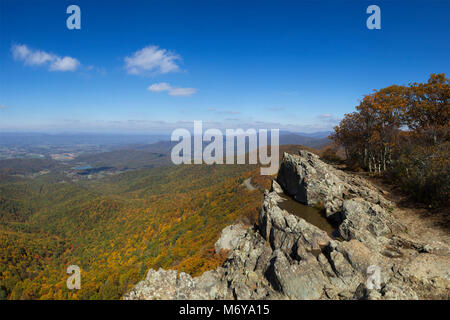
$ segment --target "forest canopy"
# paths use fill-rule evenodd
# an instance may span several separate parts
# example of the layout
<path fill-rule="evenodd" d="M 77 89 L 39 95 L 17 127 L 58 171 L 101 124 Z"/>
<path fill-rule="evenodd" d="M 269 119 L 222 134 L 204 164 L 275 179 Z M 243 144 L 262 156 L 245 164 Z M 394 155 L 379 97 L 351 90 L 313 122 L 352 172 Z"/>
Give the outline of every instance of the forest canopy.
<path fill-rule="evenodd" d="M 344 119 L 335 127 L 335 131 L 331 136 L 335 143 L 343 147 L 348 164 L 359 167 L 372 173 L 382 173 L 387 177 L 398 184 L 415 198 L 420 201 L 439 206 L 448 205 L 450 173 L 449 164 L 450 155 L 449 148 L 449 115 L 450 83 L 444 74 L 431 74 L 429 80 L 425 83 L 412 83 L 407 86 L 394 85 L 381 89 L 363 97 L 355 112 L 345 115 Z"/>

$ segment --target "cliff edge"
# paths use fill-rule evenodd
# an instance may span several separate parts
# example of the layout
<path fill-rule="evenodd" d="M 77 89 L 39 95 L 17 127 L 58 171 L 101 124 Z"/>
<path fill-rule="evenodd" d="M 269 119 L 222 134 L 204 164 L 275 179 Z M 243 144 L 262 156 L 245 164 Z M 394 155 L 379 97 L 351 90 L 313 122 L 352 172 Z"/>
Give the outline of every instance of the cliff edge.
<path fill-rule="evenodd" d="M 302 150 L 296 155 L 285 153 L 277 177 L 273 182 L 271 192 L 266 189 L 257 224 L 244 231 L 240 225 L 225 228 L 215 249 L 222 247 L 224 242 L 230 251 L 223 266 L 194 278 L 182 272 L 178 276 L 175 270 L 149 270 L 146 278 L 125 295 L 123 299 L 450 299 L 450 245 L 441 242 L 425 243 L 410 238 L 405 227 L 392 216 L 393 204 L 383 196 L 383 192 L 363 178 L 338 170 L 320 160 L 317 155 Z M 335 226 L 334 232 L 330 234 L 302 218 L 281 208 L 280 204 L 289 197 L 304 204 L 321 208 L 329 221 Z"/>

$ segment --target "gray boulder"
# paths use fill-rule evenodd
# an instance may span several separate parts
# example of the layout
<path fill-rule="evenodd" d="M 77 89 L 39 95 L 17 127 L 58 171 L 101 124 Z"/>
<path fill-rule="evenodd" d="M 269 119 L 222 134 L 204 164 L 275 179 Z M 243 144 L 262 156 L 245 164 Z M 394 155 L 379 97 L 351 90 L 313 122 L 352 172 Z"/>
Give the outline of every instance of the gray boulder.
<path fill-rule="evenodd" d="M 322 296 L 324 286 L 327 281 L 316 259 L 296 261 L 289 258 L 280 250 L 275 250 L 272 256 L 270 264 L 266 272 L 267 276 L 273 287 L 287 296 L 288 298 L 305 300 L 318 299 Z"/>
<path fill-rule="evenodd" d="M 323 207 L 327 216 L 339 222 L 339 215 L 334 215 L 340 212 L 343 200 L 355 197 L 361 197 L 374 204 L 378 204 L 386 208 L 390 207 L 393 205 L 382 196 L 381 191 L 360 177 L 348 174 L 342 171 L 336 169 L 332 166 L 322 162 L 318 156 L 304 150 L 300 150 L 299 155 L 295 155 L 284 153 L 282 162 L 276 180 L 286 194 L 292 196 L 298 201 L 307 205 L 317 205 Z"/>
<path fill-rule="evenodd" d="M 238 243 L 245 234 L 246 230 L 242 224 L 237 224 L 228 226 L 222 230 L 220 237 L 215 244 L 215 252 L 218 253 L 223 250 L 232 250 Z"/>

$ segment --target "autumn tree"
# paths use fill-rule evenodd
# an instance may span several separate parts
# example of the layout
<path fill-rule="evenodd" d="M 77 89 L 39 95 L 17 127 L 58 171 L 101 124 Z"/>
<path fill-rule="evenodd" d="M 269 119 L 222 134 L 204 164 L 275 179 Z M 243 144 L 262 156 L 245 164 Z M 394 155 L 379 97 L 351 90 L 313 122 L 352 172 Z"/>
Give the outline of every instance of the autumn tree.
<path fill-rule="evenodd" d="M 432 74 L 426 83 L 413 83 L 406 87 L 394 85 L 381 89 L 363 97 L 355 112 L 346 115 L 336 128 L 331 137 L 335 143 L 344 147 L 348 163 L 356 163 L 362 168 L 371 172 L 385 172 L 392 177 L 398 183 L 422 200 L 430 200 L 440 202 L 448 202 L 450 174 L 448 169 L 450 156 L 449 143 L 450 83 L 444 74 Z"/>
<path fill-rule="evenodd" d="M 403 111 L 406 105 L 406 101 L 404 96 L 405 88 L 400 86 L 391 86 L 365 96 L 359 105 L 356 107 L 357 111 L 346 115 L 339 125 L 335 128 L 335 132 L 332 136 L 333 140 L 345 148 L 347 159 L 358 162 L 361 167 L 371 172 L 385 170 L 392 161 L 392 153 L 395 146 L 399 130 L 402 125 L 402 117 Z"/>
<path fill-rule="evenodd" d="M 439 136 L 443 140 L 448 139 L 448 130 L 450 123 L 450 83 L 444 74 L 431 74 L 430 78 L 427 83 L 413 83 L 406 92 L 408 105 L 404 113 L 404 122 L 410 129 L 418 133 L 430 136 L 433 144 L 437 144 Z"/>

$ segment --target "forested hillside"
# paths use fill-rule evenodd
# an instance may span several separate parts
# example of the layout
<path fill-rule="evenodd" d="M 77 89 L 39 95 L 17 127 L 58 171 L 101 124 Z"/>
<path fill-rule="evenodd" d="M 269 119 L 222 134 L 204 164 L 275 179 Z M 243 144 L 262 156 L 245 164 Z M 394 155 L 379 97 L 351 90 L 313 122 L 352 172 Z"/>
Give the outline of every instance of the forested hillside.
<path fill-rule="evenodd" d="M 262 195 L 259 190 L 249 191 L 242 183 L 247 177 L 253 177 L 252 183 L 261 189 L 269 186 L 269 177 L 261 177 L 258 166 L 242 165 L 182 165 L 136 170 L 96 180 L 68 181 L 55 172 L 31 178 L 0 179 L 0 298 L 23 299 L 118 299 L 151 268 L 173 268 L 197 275 L 222 263 L 224 257 L 214 254 L 213 246 L 223 228 L 236 220 L 252 225 L 257 214 Z M 66 268 L 70 265 L 78 265 L 81 269 L 81 290 L 69 291 L 66 287 Z"/>

